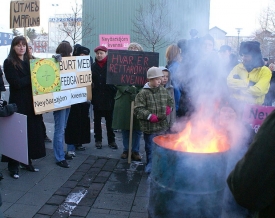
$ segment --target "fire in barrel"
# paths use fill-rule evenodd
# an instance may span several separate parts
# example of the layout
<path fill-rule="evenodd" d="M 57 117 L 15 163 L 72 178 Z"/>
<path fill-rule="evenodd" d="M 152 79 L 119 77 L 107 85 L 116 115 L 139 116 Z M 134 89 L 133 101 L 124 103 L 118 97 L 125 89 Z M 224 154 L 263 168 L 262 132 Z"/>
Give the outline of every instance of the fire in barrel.
<path fill-rule="evenodd" d="M 204 121 L 188 122 L 182 132 L 178 134 L 171 134 L 162 136 L 158 136 L 153 139 L 156 144 L 153 149 L 153 157 L 150 187 L 150 192 L 148 212 L 150 218 L 217 218 L 221 217 L 222 209 L 223 194 L 226 183 L 226 175 L 227 155 L 229 148 L 229 144 L 225 132 L 214 126 L 210 119 L 208 122 Z"/>

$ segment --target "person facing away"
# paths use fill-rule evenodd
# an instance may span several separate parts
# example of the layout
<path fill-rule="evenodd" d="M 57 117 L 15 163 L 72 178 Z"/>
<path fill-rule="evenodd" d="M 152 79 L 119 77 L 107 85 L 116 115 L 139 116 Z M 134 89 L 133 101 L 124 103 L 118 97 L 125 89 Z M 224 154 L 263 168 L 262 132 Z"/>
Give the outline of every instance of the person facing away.
<path fill-rule="evenodd" d="M 130 124 L 131 108 L 131 102 L 135 100 L 136 95 L 141 88 L 142 87 L 138 87 L 130 85 L 117 85 L 117 92 L 115 98 L 114 111 L 113 116 L 112 129 L 121 129 L 122 137 L 123 141 L 123 152 L 121 155 L 121 159 L 128 159 L 129 147 Z M 137 120 L 136 116 L 133 116 L 133 122 L 132 143 L 131 158 L 135 161 L 140 161 L 141 157 L 139 153 L 140 144 L 140 140 L 142 133 L 140 129 L 139 121 Z M 133 51 L 143 51 L 142 46 L 134 42 L 129 44 L 128 50 Z"/>
<path fill-rule="evenodd" d="M 35 115 L 34 110 L 32 92 L 31 76 L 30 65 L 29 61 L 30 59 L 27 41 L 25 37 L 21 36 L 16 36 L 12 41 L 9 54 L 7 58 L 4 62 L 4 67 L 6 79 L 9 84 L 10 90 L 9 103 L 15 103 L 18 109 L 18 113 L 23 114 L 27 116 L 27 127 L 28 149 L 28 159 L 29 157 L 28 165 L 21 164 L 22 168 L 32 172 L 36 172 L 40 170 L 36 168 L 32 165 L 32 159 L 36 159 L 41 158 L 46 156 L 46 152 L 44 140 L 43 123 L 42 115 Z M 3 155 L 2 157 L 2 161 L 7 161 L 10 174 L 13 178 L 18 179 L 19 177 L 19 162 Z"/>
<path fill-rule="evenodd" d="M 154 145 L 153 138 L 158 135 L 163 134 L 169 129 L 169 125 L 167 119 L 167 117 L 171 112 L 174 106 L 174 103 L 172 98 L 168 92 L 161 84 L 161 78 L 163 77 L 163 73 L 161 69 L 157 67 L 150 67 L 147 72 L 147 77 L 148 81 L 137 95 L 135 101 L 134 113 L 139 121 L 140 122 L 141 130 L 144 134 L 145 147 L 146 155 L 146 165 L 145 172 L 149 173 L 151 172 L 152 158 L 152 148 Z"/>
<path fill-rule="evenodd" d="M 90 117 L 89 115 L 90 101 L 86 102 L 80 103 L 72 105 L 71 106 L 69 115 L 65 131 L 65 143 L 67 143 L 67 155 L 70 155 L 74 157 L 76 156 L 75 152 L 76 148 L 78 150 L 84 150 L 87 148 L 81 145 L 84 144 L 90 143 L 91 139 L 90 138 Z M 90 57 L 90 50 L 87 48 L 83 46 L 78 46 L 76 50 L 73 54 L 75 55 L 73 56 L 87 56 L 88 60 Z"/>
<path fill-rule="evenodd" d="M 275 106 L 275 64 L 273 63 L 272 62 L 269 66 L 269 68 L 272 74 L 270 82 L 270 87 L 267 94 L 266 93 L 264 104 L 266 106 Z"/>
<path fill-rule="evenodd" d="M 63 149 L 64 143 L 65 127 L 66 127 L 68 116 L 69 116 L 70 108 L 67 108 L 59 110 L 53 112 L 54 120 L 54 129 L 53 144 L 53 148 L 56 161 L 56 164 L 61 167 L 65 168 L 69 168 L 69 165 L 66 160 L 71 160 L 74 158 L 73 157 L 64 153 L 64 147 Z M 62 58 L 63 57 L 70 57 L 72 52 L 72 48 L 70 44 L 67 42 L 61 42 L 56 49 L 56 54 L 60 54 Z"/>
<path fill-rule="evenodd" d="M 245 154 L 237 163 L 227 178 L 227 184 L 235 199 L 238 204 L 247 209 L 254 212 L 254 218 L 271 218 L 275 217 L 275 191 L 274 187 L 275 179 L 275 163 L 274 159 L 275 153 L 275 148 L 274 144 L 275 138 L 275 111 L 273 111 L 264 121 Z"/>
<path fill-rule="evenodd" d="M 94 131 L 95 145 L 97 149 L 102 149 L 102 135 L 101 118 L 105 117 L 107 133 L 108 146 L 113 149 L 117 149 L 118 147 L 115 141 L 115 136 L 114 132 L 112 128 L 112 124 L 114 104 L 114 98 L 117 90 L 115 86 L 110 84 L 106 84 L 107 74 L 107 59 L 108 49 L 104 46 L 98 46 L 94 49 L 95 55 L 95 62 L 91 65 L 92 77 L 92 100 L 94 116 Z"/>
<path fill-rule="evenodd" d="M 166 88 L 173 100 L 173 101 L 175 105 L 174 93 L 174 89 L 172 85 L 171 84 L 170 75 L 170 71 L 166 68 L 161 66 L 159 67 L 162 71 L 164 76 L 162 78 L 161 85 L 165 88 Z M 174 123 L 176 118 L 176 112 L 174 109 L 167 117 L 167 118 L 169 125 L 169 130 L 170 130 Z"/>

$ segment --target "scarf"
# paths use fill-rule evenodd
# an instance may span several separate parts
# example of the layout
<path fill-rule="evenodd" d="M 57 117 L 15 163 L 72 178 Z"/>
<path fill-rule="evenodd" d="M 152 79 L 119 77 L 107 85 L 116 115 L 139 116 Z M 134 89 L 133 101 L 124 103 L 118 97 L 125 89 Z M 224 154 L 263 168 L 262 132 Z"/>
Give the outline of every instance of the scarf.
<path fill-rule="evenodd" d="M 99 62 L 96 58 L 96 61 L 101 68 L 104 68 L 102 67 L 106 64 L 107 60 L 107 55 L 105 58 L 100 61 Z"/>

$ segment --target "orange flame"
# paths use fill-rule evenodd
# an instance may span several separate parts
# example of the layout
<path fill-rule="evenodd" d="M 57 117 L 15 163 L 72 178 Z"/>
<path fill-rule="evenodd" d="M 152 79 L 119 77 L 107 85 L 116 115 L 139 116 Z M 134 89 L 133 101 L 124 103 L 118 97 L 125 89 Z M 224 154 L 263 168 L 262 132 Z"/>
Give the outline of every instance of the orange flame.
<path fill-rule="evenodd" d="M 226 133 L 222 130 L 218 130 L 214 125 L 212 120 L 210 119 L 206 121 L 201 120 L 194 122 L 189 121 L 186 125 L 185 129 L 181 132 L 177 134 L 171 134 L 163 136 L 156 137 L 154 140 L 157 144 L 168 149 L 185 152 L 202 153 L 210 153 L 221 152 L 225 151 L 229 149 L 229 144 Z"/>

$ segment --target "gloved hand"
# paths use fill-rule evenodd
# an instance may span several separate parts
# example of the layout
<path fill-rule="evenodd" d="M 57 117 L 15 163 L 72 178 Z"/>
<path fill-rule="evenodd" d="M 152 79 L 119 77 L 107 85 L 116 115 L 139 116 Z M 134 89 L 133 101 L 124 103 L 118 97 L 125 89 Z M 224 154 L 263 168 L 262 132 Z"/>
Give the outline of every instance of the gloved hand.
<path fill-rule="evenodd" d="M 55 54 L 51 56 L 53 57 L 51 58 L 54 58 L 56 62 L 60 62 L 62 60 L 62 56 L 59 54 Z"/>
<path fill-rule="evenodd" d="M 157 123 L 159 121 L 157 115 L 154 114 L 153 113 L 149 119 L 150 122 L 153 123 Z"/>
<path fill-rule="evenodd" d="M 171 108 L 168 106 L 166 106 L 166 115 L 168 116 L 171 112 Z"/>

